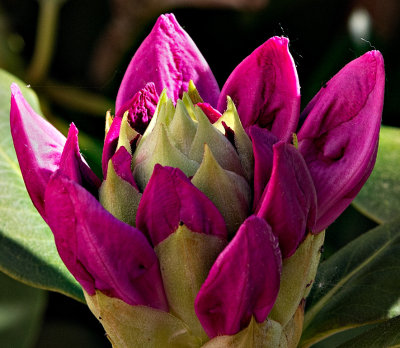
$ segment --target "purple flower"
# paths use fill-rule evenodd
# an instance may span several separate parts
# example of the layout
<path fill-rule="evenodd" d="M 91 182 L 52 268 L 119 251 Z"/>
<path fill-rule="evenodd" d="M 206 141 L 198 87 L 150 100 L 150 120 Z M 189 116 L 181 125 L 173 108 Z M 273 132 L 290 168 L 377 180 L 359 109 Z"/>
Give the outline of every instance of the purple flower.
<path fill-rule="evenodd" d="M 384 72 L 383 58 L 378 51 L 371 51 L 348 64 L 322 88 L 303 111 L 301 118 L 306 120 L 298 132 L 299 148 L 308 165 L 316 187 L 318 199 L 318 208 L 316 233 L 330 225 L 352 201 L 369 176 L 375 163 L 383 102 L 385 77 Z"/>
<path fill-rule="evenodd" d="M 37 209 L 52 229 L 60 257 L 90 297 L 99 291 L 111 298 L 117 298 L 132 306 L 141 305 L 169 312 L 187 324 L 201 340 L 221 335 L 233 335 L 248 326 L 253 316 L 258 324 L 266 321 L 278 295 L 283 259 L 291 257 L 308 234 L 322 232 L 348 206 L 370 174 L 375 160 L 383 101 L 384 79 L 383 59 L 378 51 L 369 52 L 345 66 L 314 98 L 301 115 L 303 123 L 299 130 L 300 90 L 295 65 L 289 52 L 287 38 L 273 37 L 258 48 L 233 71 L 220 92 L 212 72 L 196 46 L 172 14 L 160 16 L 149 35 L 138 49 L 127 69 L 117 96 L 115 116 L 106 135 L 103 153 L 103 183 L 95 176 L 80 155 L 76 128 L 72 124 L 67 139 L 33 111 L 24 99 L 16 85 L 12 86 L 11 109 L 11 129 L 15 147 L 27 189 Z M 182 245 L 190 246 L 198 255 L 180 255 L 173 250 L 186 250 Z M 177 274 L 193 274 L 193 279 L 178 276 L 179 290 L 174 284 Z"/>

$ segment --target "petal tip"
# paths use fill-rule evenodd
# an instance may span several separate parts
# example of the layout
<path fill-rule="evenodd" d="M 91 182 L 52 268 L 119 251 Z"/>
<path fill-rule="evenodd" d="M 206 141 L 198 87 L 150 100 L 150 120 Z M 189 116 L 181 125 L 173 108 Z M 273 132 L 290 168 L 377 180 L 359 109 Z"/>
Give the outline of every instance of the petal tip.
<path fill-rule="evenodd" d="M 21 94 L 21 91 L 17 83 L 13 82 L 10 87 L 12 96 L 16 97 L 14 96 Z"/>
<path fill-rule="evenodd" d="M 271 42 L 269 43 L 274 43 L 276 45 L 282 46 L 283 48 L 287 48 L 289 44 L 289 39 L 287 37 L 281 36 L 273 36 L 275 37 L 271 37 L 266 43 Z"/>
<path fill-rule="evenodd" d="M 381 52 L 377 50 L 372 51 L 368 52 L 369 53 L 375 58 L 377 64 L 377 68 L 379 72 L 384 79 L 384 73 L 385 75 L 384 68 L 384 60 L 383 56 Z"/>
<path fill-rule="evenodd" d="M 73 122 L 70 125 L 69 129 L 69 133 L 71 133 L 71 135 L 77 136 L 79 132 L 78 129 Z"/>
<path fill-rule="evenodd" d="M 153 30 L 160 30 L 167 33 L 171 33 L 182 30 L 174 14 L 170 13 L 166 13 L 158 17 Z"/>
<path fill-rule="evenodd" d="M 371 55 L 376 58 L 383 60 L 383 57 L 380 51 L 378 50 L 372 50 L 365 53 L 367 55 Z"/>
<path fill-rule="evenodd" d="M 163 22 L 177 22 L 176 19 L 175 15 L 172 13 L 164 13 L 166 14 L 162 14 L 158 19 L 158 21 Z"/>
<path fill-rule="evenodd" d="M 369 61 L 372 64 L 376 64 L 376 69 L 379 70 L 383 70 L 384 68 L 384 60 L 382 55 L 380 51 L 378 50 L 372 50 L 365 53 L 361 56 L 357 60 L 363 64 L 368 64 Z"/>

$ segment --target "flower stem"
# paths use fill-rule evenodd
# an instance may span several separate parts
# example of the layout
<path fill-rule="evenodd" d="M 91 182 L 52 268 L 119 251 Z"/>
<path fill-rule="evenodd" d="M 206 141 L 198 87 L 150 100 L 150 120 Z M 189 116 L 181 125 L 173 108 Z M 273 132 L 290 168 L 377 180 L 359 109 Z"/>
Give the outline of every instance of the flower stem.
<path fill-rule="evenodd" d="M 64 107 L 94 116 L 98 116 L 104 118 L 106 111 L 113 108 L 113 102 L 104 96 L 91 92 L 89 87 L 78 87 L 64 84 L 51 80 L 47 80 L 41 83 L 40 89 L 42 89 L 51 100 Z"/>
<path fill-rule="evenodd" d="M 55 35 L 57 28 L 58 16 L 61 6 L 65 0 L 39 0 L 39 14 L 36 38 L 36 42 L 33 57 L 27 72 L 27 80 L 31 83 L 38 83 L 46 77 L 52 58 L 54 49 Z"/>

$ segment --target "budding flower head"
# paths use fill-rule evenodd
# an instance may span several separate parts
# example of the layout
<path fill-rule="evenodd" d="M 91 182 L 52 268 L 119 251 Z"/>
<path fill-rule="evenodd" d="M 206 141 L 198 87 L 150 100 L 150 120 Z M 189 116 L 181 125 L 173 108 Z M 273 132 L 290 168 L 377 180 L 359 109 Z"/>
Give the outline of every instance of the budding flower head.
<path fill-rule="evenodd" d="M 201 97 L 191 80 L 189 91 L 183 93 L 182 99 L 178 99 L 175 104 L 167 95 L 165 89 L 161 94 L 153 116 L 145 132 L 139 139 L 135 150 L 132 154 L 133 177 L 140 191 L 144 190 L 152 175 L 155 164 L 177 168 L 181 169 L 186 176 L 192 179 L 192 183 L 208 196 L 221 212 L 225 219 L 230 233 L 233 234 L 248 215 L 251 203 L 251 190 L 249 181 L 252 177 L 252 153 L 251 142 L 242 126 L 235 107 L 232 101 L 228 101 L 228 110 L 222 115 L 210 106 L 206 107 L 202 101 Z M 117 149 L 121 146 L 125 146 L 127 151 L 131 151 L 131 143 L 137 136 L 129 119 L 130 108 L 123 116 L 120 127 Z M 195 102 L 199 102 L 203 105 L 199 107 Z M 226 187 L 226 192 L 220 189 Z"/>
<path fill-rule="evenodd" d="M 117 96 L 115 118 L 108 116 L 102 162 L 104 180 L 101 184 L 79 153 L 77 130 L 72 124 L 67 140 L 30 107 L 16 85 L 12 86 L 10 121 L 14 145 L 28 191 L 35 205 L 52 230 L 60 256 L 70 271 L 83 287 L 89 306 L 101 321 L 115 347 L 220 347 L 255 346 L 260 347 L 297 346 L 303 314 L 302 298 L 306 297 L 315 274 L 324 229 L 340 214 L 359 190 L 371 171 L 375 159 L 383 101 L 384 79 L 383 59 L 378 51 L 372 51 L 348 64 L 316 96 L 304 110 L 300 127 L 300 90 L 295 65 L 289 52 L 287 38 L 274 37 L 266 41 L 236 67 L 220 91 L 209 66 L 189 36 L 179 25 L 173 15 L 162 15 L 129 64 Z"/>

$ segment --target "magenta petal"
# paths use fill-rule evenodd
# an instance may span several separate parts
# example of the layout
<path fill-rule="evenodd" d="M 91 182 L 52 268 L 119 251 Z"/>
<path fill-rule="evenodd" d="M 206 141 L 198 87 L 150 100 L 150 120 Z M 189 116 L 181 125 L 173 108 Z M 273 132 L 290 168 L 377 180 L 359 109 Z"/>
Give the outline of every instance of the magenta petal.
<path fill-rule="evenodd" d="M 107 134 L 105 138 L 102 156 L 102 168 L 104 180 L 106 179 L 107 175 L 108 162 L 112 157 L 115 153 L 118 142 L 119 135 L 122 119 L 122 117 L 115 117 Z"/>
<path fill-rule="evenodd" d="M 252 141 L 254 157 L 254 187 L 253 210 L 254 212 L 258 205 L 264 190 L 270 178 L 273 164 L 273 146 L 279 139 L 269 131 L 254 125 L 249 128 L 249 134 Z"/>
<path fill-rule="evenodd" d="M 218 108 L 221 112 L 225 110 L 227 96 L 231 97 L 237 108 L 243 127 L 247 130 L 251 125 L 256 124 L 261 127 L 268 129 L 281 140 L 288 141 L 296 129 L 299 117 L 300 99 L 300 89 L 295 64 L 288 50 L 288 39 L 281 37 L 273 37 L 259 47 L 236 67 L 226 82 L 221 92 L 218 103 Z"/>
<path fill-rule="evenodd" d="M 270 225 L 274 233 L 278 238 L 283 258 L 287 258 L 293 254 L 304 237 L 307 230 L 311 230 L 314 228 L 316 216 L 316 203 L 317 199 L 314 185 L 306 164 L 298 150 L 292 145 L 281 142 L 273 146 L 273 168 L 270 180 L 266 188 L 259 206 L 257 216 L 264 218 Z"/>
<path fill-rule="evenodd" d="M 48 222 L 53 232 L 57 248 L 64 263 L 89 294 L 93 295 L 96 289 L 112 297 L 116 297 L 132 305 L 144 305 L 168 311 L 168 306 L 165 296 L 157 257 L 144 235 L 138 230 L 120 221 L 107 212 L 91 194 L 75 182 L 67 178 L 58 171 L 52 177 L 46 189 L 46 213 L 48 217 Z"/>
<path fill-rule="evenodd" d="M 118 110 L 116 110 L 116 117 L 123 117 L 123 114 L 127 111 L 129 112 L 128 121 L 131 127 L 141 134 L 143 134 L 149 123 L 156 109 L 159 98 L 159 96 L 156 91 L 154 83 L 148 83 L 140 90 Z"/>
<path fill-rule="evenodd" d="M 24 98 L 19 88 L 16 84 L 12 84 L 11 91 L 10 124 L 14 145 L 24 181 L 33 203 L 43 218 L 45 218 L 44 197 L 45 188 L 52 174 L 58 169 L 62 152 L 66 139 L 59 131 L 35 112 Z"/>
<path fill-rule="evenodd" d="M 222 116 L 220 112 L 212 107 L 210 104 L 206 103 L 198 103 L 195 105 L 199 106 L 204 113 L 207 117 L 209 119 L 210 123 L 214 123 Z"/>
<path fill-rule="evenodd" d="M 195 44 L 186 32 L 180 27 L 173 14 L 166 14 L 159 17 L 150 34 L 144 41 L 136 52 L 130 63 L 122 81 L 118 94 L 116 104 L 116 110 L 118 110 L 139 90 L 144 87 L 147 82 L 154 82 L 157 91 L 160 95 L 162 91 L 166 87 L 168 96 L 172 98 L 174 102 L 182 96 L 183 92 L 188 90 L 189 81 L 192 80 L 201 96 L 205 101 L 215 106 L 219 95 L 219 89 L 216 81 L 207 63 Z"/>
<path fill-rule="evenodd" d="M 121 146 L 118 150 L 113 156 L 111 160 L 115 171 L 118 176 L 129 183 L 138 190 L 138 188 L 133 176 L 131 169 L 131 165 L 132 157 L 130 153 L 124 148 L 126 147 Z"/>
<path fill-rule="evenodd" d="M 223 239 L 227 239 L 227 233 L 225 221 L 220 213 L 211 201 L 199 190 L 195 187 L 180 169 L 169 167 L 163 167 L 158 164 L 154 167 L 153 173 L 144 191 L 138 208 L 136 220 L 136 226 L 147 235 L 155 246 L 165 239 L 178 228 L 179 224 L 183 223 L 193 232 L 203 233 L 217 236 Z"/>
<path fill-rule="evenodd" d="M 133 97 L 129 100 L 118 110 L 109 130 L 105 138 L 102 157 L 102 164 L 103 176 L 106 180 L 108 163 L 115 152 L 117 147 L 123 114 L 127 111 L 129 112 L 128 117 L 129 125 L 139 133 L 143 134 L 146 128 L 154 114 L 159 98 L 159 97 L 155 89 L 154 83 L 147 83 L 144 87 L 135 93 Z"/>
<path fill-rule="evenodd" d="M 359 191 L 371 172 L 375 162 L 383 102 L 385 80 L 383 59 L 379 51 L 371 51 L 348 64 L 323 87 L 306 108 L 301 116 L 306 117 L 303 125 L 298 134 L 299 148 L 307 163 L 316 187 L 318 202 L 318 211 L 316 232 L 321 231 L 331 224 L 350 203 Z"/>
<path fill-rule="evenodd" d="M 265 321 L 275 302 L 279 290 L 282 261 L 278 243 L 269 226 L 264 220 L 252 215 L 242 224 L 234 238 L 218 257 L 211 269 L 195 300 L 195 311 L 203 327 L 210 338 L 220 335 L 231 335 L 235 334 L 248 325 L 252 315 L 260 323 Z"/>
<path fill-rule="evenodd" d="M 78 137 L 78 130 L 73 123 L 71 123 L 67 139 L 61 156 L 60 165 L 60 172 L 72 180 L 84 187 L 94 195 L 97 196 L 97 192 L 101 184 L 100 180 L 94 173 L 82 158 L 79 148 Z"/>

